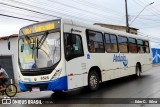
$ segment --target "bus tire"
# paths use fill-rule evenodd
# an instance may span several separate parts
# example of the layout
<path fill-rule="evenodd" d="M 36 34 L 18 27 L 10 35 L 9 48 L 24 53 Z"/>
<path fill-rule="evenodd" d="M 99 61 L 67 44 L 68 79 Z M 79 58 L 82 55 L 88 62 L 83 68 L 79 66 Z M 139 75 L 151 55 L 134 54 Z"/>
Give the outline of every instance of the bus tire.
<path fill-rule="evenodd" d="M 141 76 L 140 66 L 136 66 L 136 72 L 135 77 L 138 78 Z"/>
<path fill-rule="evenodd" d="M 98 90 L 99 86 L 99 78 L 98 74 L 94 71 L 92 71 L 89 73 L 88 80 L 88 87 L 91 91 L 95 91 Z"/>

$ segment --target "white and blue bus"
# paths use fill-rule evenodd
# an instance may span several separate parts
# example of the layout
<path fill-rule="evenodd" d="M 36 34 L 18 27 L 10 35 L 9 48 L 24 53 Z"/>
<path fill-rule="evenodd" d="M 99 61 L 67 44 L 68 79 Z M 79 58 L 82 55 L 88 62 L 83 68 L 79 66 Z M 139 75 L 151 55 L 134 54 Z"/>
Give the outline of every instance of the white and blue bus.
<path fill-rule="evenodd" d="M 18 62 L 20 70 L 19 71 L 19 86 L 22 91 L 38 91 L 51 90 L 55 92 L 72 90 L 73 89 L 85 86 L 88 86 L 90 90 L 94 91 L 98 89 L 100 83 L 106 81 L 130 75 L 140 76 L 142 72 L 146 71 L 152 67 L 152 59 L 149 40 L 140 36 L 127 33 L 120 31 L 112 30 L 107 28 L 103 28 L 95 25 L 89 25 L 71 20 L 59 19 L 49 21 L 37 23 L 21 28 L 20 31 L 18 41 Z"/>

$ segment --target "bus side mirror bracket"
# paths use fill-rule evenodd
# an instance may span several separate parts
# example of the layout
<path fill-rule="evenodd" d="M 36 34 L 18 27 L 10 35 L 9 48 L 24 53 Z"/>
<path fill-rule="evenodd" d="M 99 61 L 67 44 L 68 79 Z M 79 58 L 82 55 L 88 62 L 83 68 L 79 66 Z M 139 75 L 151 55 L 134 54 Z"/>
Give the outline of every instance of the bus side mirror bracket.
<path fill-rule="evenodd" d="M 21 47 L 21 52 L 23 52 L 24 48 L 24 44 L 22 44 Z"/>

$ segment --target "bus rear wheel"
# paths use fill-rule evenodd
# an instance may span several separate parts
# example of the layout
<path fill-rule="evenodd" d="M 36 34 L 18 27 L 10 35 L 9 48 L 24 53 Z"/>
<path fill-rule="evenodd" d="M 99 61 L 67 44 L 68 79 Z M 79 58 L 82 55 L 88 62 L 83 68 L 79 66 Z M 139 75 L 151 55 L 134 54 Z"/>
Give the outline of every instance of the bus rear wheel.
<path fill-rule="evenodd" d="M 94 71 L 92 71 L 89 73 L 88 80 L 88 86 L 91 91 L 95 91 L 98 90 L 99 86 L 99 78 L 98 74 Z"/>
<path fill-rule="evenodd" d="M 136 72 L 135 77 L 138 78 L 141 76 L 140 66 L 136 66 Z"/>

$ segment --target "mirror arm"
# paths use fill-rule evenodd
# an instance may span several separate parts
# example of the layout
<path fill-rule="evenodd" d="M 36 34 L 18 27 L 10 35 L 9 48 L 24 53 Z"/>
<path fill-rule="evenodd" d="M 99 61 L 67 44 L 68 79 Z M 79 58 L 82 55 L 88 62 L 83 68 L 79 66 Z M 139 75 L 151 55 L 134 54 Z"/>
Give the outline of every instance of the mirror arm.
<path fill-rule="evenodd" d="M 36 45 L 37 49 L 37 60 L 38 58 L 38 53 L 39 45 L 39 41 L 37 37 L 36 41 L 37 45 L 36 43 L 37 47 Z"/>
<path fill-rule="evenodd" d="M 21 52 L 23 52 L 24 48 L 24 44 L 22 44 L 21 47 Z"/>

